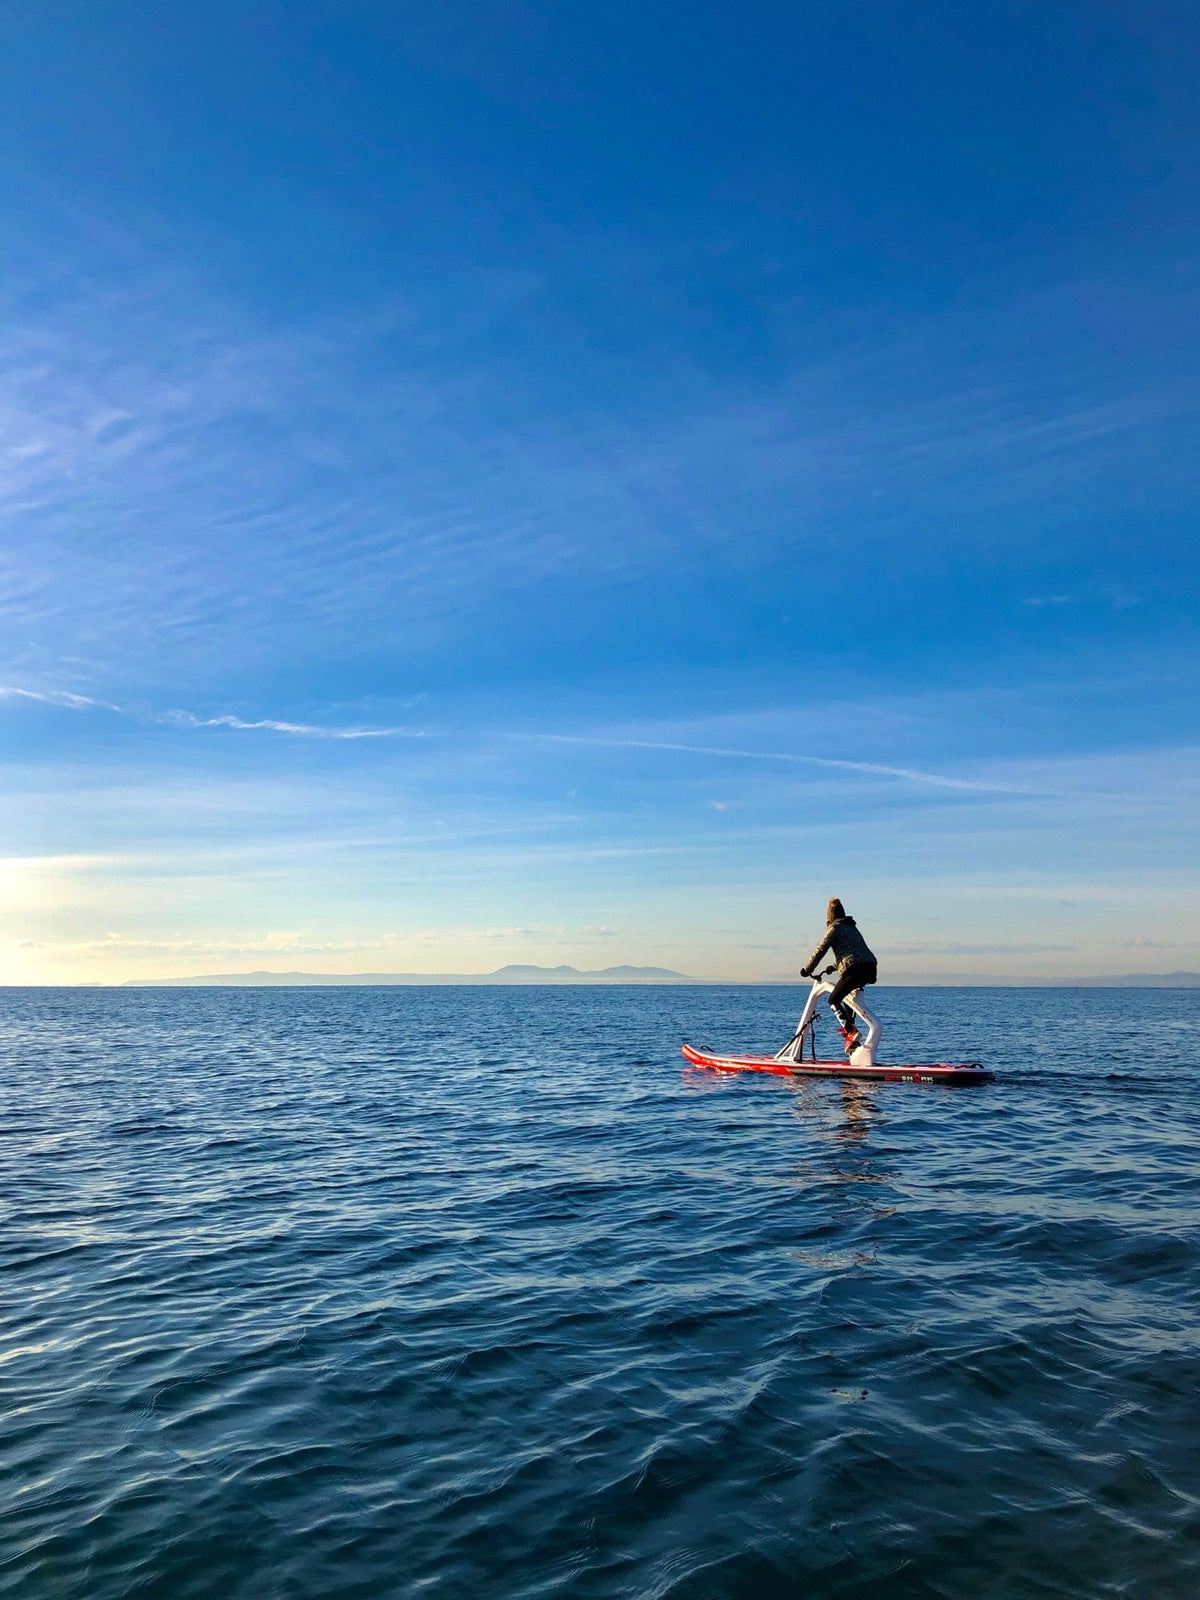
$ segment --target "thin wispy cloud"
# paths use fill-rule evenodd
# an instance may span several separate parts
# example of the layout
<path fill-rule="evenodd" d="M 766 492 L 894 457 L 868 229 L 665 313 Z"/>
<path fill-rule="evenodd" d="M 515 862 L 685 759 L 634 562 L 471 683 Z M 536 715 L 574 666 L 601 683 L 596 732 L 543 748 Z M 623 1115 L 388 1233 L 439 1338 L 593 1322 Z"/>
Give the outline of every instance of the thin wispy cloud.
<path fill-rule="evenodd" d="M 21 700 L 77 710 L 101 709 L 120 712 L 120 708 L 107 701 L 66 691 L 48 690 L 37 691 L 6 685 L 0 685 L 0 700 Z"/>
<path fill-rule="evenodd" d="M 1063 314 L 1077 285 L 1065 284 L 1034 306 L 1019 296 L 988 314 L 986 382 L 975 368 L 945 377 L 964 338 L 963 313 L 943 314 L 832 355 L 809 353 L 768 383 L 675 383 L 672 400 L 647 415 L 536 410 L 517 431 L 482 424 L 498 399 L 497 384 L 449 337 L 437 371 L 375 371 L 365 353 L 373 342 L 445 317 L 442 301 L 378 305 L 271 337 L 192 276 L 128 261 L 120 290 L 68 277 L 71 301 L 55 315 L 33 308 L 0 352 L 0 427 L 14 438 L 7 480 L 8 511 L 30 537 L 16 540 L 7 594 L 12 619 L 42 650 L 58 637 L 55 619 L 70 611 L 90 651 L 108 650 L 111 672 L 129 675 L 131 657 L 151 649 L 167 672 L 220 674 L 230 662 L 297 648 L 340 657 L 364 647 L 398 653 L 459 635 L 466 619 L 486 620 L 535 583 L 682 579 L 743 557 L 747 525 L 757 561 L 806 545 L 818 554 L 830 517 L 919 515 L 936 529 L 948 511 L 1080 493 L 1111 468 L 1118 450 L 1134 461 L 1153 435 L 1176 437 L 1196 411 L 1195 395 L 1172 378 L 1122 385 L 1091 347 L 1057 388 L 1043 382 L 1026 333 Z M 523 314 L 537 317 L 539 279 L 517 292 Z M 1160 494 L 1181 476 L 1155 458 Z M 167 545 L 152 529 L 172 527 Z"/>
<path fill-rule="evenodd" d="M 158 720 L 178 726 L 197 728 L 227 728 L 244 732 L 264 731 L 305 738 L 354 741 L 359 740 L 405 738 L 420 739 L 426 737 L 425 731 L 396 726 L 374 727 L 343 727 L 298 723 L 271 718 L 247 719 L 228 714 L 204 718 L 185 711 L 176 710 L 163 714 Z"/>
<path fill-rule="evenodd" d="M 425 731 L 396 725 L 376 727 L 364 726 L 336 726 L 298 722 L 268 717 L 248 719 L 231 714 L 202 717 L 185 710 L 174 709 L 154 716 L 151 720 L 160 724 L 193 729 L 224 728 L 246 732 L 260 731 L 321 740 L 421 739 L 427 736 Z M 104 710 L 138 722 L 144 722 L 145 718 L 125 707 L 93 697 L 65 691 L 36 691 L 0 684 L 0 701 L 15 700 L 80 711 Z"/>
<path fill-rule="evenodd" d="M 801 754 L 698 745 L 677 742 L 549 733 L 521 733 L 511 737 L 550 743 L 631 749 L 783 763 L 854 772 L 866 775 L 893 778 L 924 785 L 962 791 L 1019 795 L 1034 795 L 1045 792 L 1016 786 L 959 778 L 898 766 Z"/>
<path fill-rule="evenodd" d="M 1038 955 L 1068 953 L 1078 948 L 1074 943 L 985 943 L 973 944 L 958 942 L 931 942 L 924 944 L 885 945 L 879 947 L 883 955 L 918 956 Z"/>

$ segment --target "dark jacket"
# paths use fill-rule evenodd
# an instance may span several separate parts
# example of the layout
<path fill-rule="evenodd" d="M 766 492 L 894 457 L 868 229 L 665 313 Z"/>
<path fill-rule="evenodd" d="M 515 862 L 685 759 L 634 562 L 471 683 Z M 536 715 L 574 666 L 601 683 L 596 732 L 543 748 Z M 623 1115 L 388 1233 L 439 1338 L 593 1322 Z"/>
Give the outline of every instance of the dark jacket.
<path fill-rule="evenodd" d="M 844 973 L 851 965 L 877 961 L 852 917 L 845 917 L 836 921 L 829 926 L 824 937 L 800 972 L 803 977 L 811 976 L 827 951 L 833 954 L 839 973 Z"/>

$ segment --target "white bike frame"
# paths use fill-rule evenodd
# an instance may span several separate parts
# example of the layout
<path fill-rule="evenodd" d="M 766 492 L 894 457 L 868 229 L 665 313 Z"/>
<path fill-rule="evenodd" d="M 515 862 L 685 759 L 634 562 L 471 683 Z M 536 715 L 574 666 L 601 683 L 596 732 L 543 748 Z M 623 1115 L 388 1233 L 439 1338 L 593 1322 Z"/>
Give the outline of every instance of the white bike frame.
<path fill-rule="evenodd" d="M 792 1038 L 775 1056 L 775 1060 L 800 1062 L 807 1043 L 811 1045 L 815 1060 L 815 1042 L 813 1038 L 818 1004 L 822 996 L 833 992 L 834 984 L 829 975 L 836 977 L 836 969 L 830 968 L 815 977 L 797 1028 Z M 866 1008 L 862 1000 L 862 989 L 851 991 L 843 1002 L 867 1024 L 866 1038 L 848 1055 L 849 1063 L 854 1066 L 874 1066 L 882 1031 L 881 1024 Z"/>

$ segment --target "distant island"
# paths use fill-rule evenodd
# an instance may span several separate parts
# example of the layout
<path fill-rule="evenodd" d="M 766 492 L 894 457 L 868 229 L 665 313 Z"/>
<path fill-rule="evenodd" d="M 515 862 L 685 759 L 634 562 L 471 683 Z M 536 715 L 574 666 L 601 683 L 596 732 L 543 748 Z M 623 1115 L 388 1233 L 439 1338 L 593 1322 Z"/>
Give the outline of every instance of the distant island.
<path fill-rule="evenodd" d="M 260 971 L 167 978 L 126 980 L 124 987 L 237 986 L 432 986 L 436 985 L 673 984 L 723 986 L 796 986 L 804 981 L 798 978 L 728 979 L 698 978 L 660 967 L 624 965 L 582 971 L 565 964 L 552 967 L 511 964 L 486 974 L 379 973 L 340 974 Z M 1179 971 L 1165 974 L 1145 973 L 1082 977 L 1019 977 L 984 974 L 897 974 L 880 987 L 1145 988 L 1200 988 L 1200 972 Z"/>
<path fill-rule="evenodd" d="M 530 984 L 577 984 L 692 983 L 696 981 L 686 975 L 661 967 L 622 965 L 591 971 L 580 971 L 568 965 L 551 967 L 511 964 L 487 974 L 430 974 L 396 973 L 325 974 L 294 971 L 281 973 L 265 971 L 155 979 L 127 980 L 125 987 L 207 986 L 380 986 Z"/>

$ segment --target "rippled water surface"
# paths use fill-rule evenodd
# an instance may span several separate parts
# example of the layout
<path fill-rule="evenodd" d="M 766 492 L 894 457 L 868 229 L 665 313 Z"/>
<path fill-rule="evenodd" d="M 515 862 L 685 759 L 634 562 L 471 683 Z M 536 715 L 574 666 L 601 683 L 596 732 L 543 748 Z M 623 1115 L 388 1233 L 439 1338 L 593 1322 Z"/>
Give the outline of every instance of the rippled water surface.
<path fill-rule="evenodd" d="M 678 1043 L 773 1049 L 789 1035 L 801 997 L 792 989 L 568 989 L 0 991 L 3 1269 L 0 1315 L 0 1595 L 68 1597 L 627 1597 L 1192 1596 L 1200 1594 L 1200 1108 L 1200 992 L 879 990 L 889 1059 L 983 1058 L 1001 1077 L 976 1091 L 710 1076 L 684 1068 Z"/>

